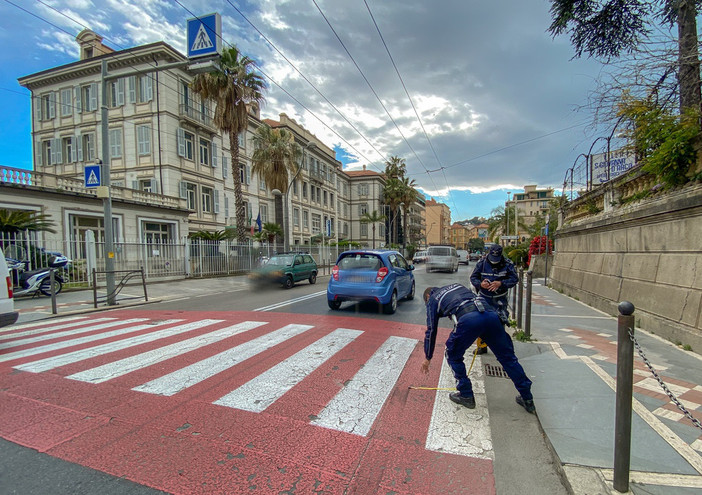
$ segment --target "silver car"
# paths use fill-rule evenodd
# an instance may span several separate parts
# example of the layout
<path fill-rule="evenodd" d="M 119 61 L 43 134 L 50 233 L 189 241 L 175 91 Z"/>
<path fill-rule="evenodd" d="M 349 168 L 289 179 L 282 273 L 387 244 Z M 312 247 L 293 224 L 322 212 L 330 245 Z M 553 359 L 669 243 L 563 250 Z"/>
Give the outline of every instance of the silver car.
<path fill-rule="evenodd" d="M 457 272 L 459 259 L 456 249 L 451 246 L 431 246 L 427 249 L 426 272 L 437 271 Z"/>

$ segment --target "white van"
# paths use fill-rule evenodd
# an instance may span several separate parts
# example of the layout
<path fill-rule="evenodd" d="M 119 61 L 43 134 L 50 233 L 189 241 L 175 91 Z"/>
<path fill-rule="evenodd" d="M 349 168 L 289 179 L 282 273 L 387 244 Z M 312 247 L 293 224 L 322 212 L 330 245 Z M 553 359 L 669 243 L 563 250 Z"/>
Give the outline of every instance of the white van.
<path fill-rule="evenodd" d="M 3 252 L 0 249 L 0 327 L 1 327 L 13 324 L 18 320 L 18 312 L 14 311 L 14 303 L 12 290 L 13 288 L 13 284 Z"/>
<path fill-rule="evenodd" d="M 469 263 L 469 252 L 466 250 L 457 250 L 458 260 L 458 262 L 464 264 L 468 265 Z"/>
<path fill-rule="evenodd" d="M 430 272 L 436 270 L 454 272 L 458 271 L 458 255 L 456 249 L 452 246 L 430 246 L 427 250 L 426 272 Z"/>

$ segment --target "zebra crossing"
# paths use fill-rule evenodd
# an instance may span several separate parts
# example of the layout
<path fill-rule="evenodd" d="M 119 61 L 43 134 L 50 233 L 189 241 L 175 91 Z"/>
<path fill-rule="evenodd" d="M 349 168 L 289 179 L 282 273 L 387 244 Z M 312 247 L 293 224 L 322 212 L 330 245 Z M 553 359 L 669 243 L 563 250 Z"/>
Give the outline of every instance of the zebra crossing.
<path fill-rule="evenodd" d="M 108 383 L 118 386 L 128 383 L 126 393 L 148 394 L 155 397 L 171 397 L 190 391 L 195 396 L 211 390 L 216 381 L 217 398 L 208 401 L 214 406 L 261 414 L 281 400 L 294 401 L 296 387 L 309 379 L 308 387 L 316 387 L 312 375 L 326 365 L 330 371 L 340 367 L 331 365 L 356 360 L 353 367 L 343 367 L 347 375 L 338 377 L 336 389 L 323 395 L 330 398 L 321 409 L 308 411 L 309 425 L 365 437 L 369 434 L 394 390 L 413 353 L 423 358 L 420 339 L 386 333 L 379 336 L 362 328 L 349 328 L 315 324 L 314 317 L 300 316 L 300 323 L 284 321 L 272 315 L 251 312 L 255 318 L 234 322 L 223 319 L 156 319 L 138 314 L 130 318 L 97 317 L 66 320 L 60 323 L 30 324 L 0 334 L 0 371 L 4 367 L 37 374 L 51 372 L 69 381 L 96 385 Z M 428 449 L 491 459 L 486 405 L 481 413 L 483 433 L 477 436 L 479 449 L 465 449 L 465 442 L 470 443 L 470 433 L 461 437 L 462 447 L 451 447 L 450 442 L 431 440 L 437 433 L 429 434 Z M 443 396 L 435 402 L 433 414 L 442 421 L 469 413 L 449 402 Z M 244 370 L 257 363 L 263 358 L 268 368 L 253 376 L 231 370 Z M 361 344 L 374 347 L 359 355 L 358 350 Z M 136 385 L 125 378 L 140 377 Z M 430 432 L 436 432 L 439 426 L 429 425 Z M 445 368 L 441 377 L 449 376 Z"/>

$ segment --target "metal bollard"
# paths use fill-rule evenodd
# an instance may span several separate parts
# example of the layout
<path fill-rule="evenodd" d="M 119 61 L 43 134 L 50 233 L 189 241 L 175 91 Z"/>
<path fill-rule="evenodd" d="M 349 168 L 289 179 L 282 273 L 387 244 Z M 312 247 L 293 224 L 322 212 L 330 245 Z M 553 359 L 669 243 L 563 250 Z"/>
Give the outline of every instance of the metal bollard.
<path fill-rule="evenodd" d="M 613 488 L 622 493 L 628 492 L 629 488 L 632 411 L 634 345 L 628 331 L 634 332 L 634 305 L 626 300 L 619 304 L 618 329 L 616 398 L 615 423 L 614 465 Z"/>
<path fill-rule="evenodd" d="M 523 296 L 523 286 L 524 278 L 523 274 L 524 274 L 523 268 L 520 267 L 518 275 L 519 276 L 518 289 L 517 287 L 518 293 L 517 324 L 517 328 L 522 329 L 522 318 Z"/>
<path fill-rule="evenodd" d="M 527 271 L 526 303 L 525 326 L 524 334 L 529 338 L 531 334 L 530 332 L 531 320 L 531 309 L 532 287 L 532 283 L 533 271 Z"/>
<path fill-rule="evenodd" d="M 54 284 L 55 284 L 55 271 L 52 267 L 50 270 L 50 292 L 51 296 L 52 314 L 57 314 L 57 309 L 56 296 Z"/>

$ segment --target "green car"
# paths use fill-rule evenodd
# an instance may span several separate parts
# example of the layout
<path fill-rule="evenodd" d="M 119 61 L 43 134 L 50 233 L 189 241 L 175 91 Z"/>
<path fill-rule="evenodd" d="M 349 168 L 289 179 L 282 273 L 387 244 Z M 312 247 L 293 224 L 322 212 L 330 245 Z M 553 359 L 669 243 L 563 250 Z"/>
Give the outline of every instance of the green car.
<path fill-rule="evenodd" d="M 250 273 L 249 277 L 251 281 L 258 284 L 271 283 L 276 283 L 281 284 L 284 288 L 289 289 L 297 282 L 304 280 L 308 280 L 310 284 L 316 284 L 318 269 L 316 262 L 309 254 L 290 253 L 273 255 L 264 265 Z"/>

